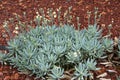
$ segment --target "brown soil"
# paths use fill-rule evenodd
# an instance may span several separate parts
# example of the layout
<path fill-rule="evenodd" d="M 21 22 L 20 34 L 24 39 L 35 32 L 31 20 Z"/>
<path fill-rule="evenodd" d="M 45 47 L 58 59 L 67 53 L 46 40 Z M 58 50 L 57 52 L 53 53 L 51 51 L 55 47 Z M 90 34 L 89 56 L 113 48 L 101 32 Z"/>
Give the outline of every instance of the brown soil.
<path fill-rule="evenodd" d="M 99 11 L 99 14 L 102 14 L 101 19 L 99 23 L 100 27 L 103 28 L 103 34 L 107 34 L 108 32 L 108 27 L 106 27 L 110 24 L 114 25 L 113 26 L 111 30 L 112 36 L 113 38 L 117 36 L 117 37 L 120 36 L 120 0 L 0 0 L 0 45 L 6 45 L 7 42 L 6 42 L 8 38 L 4 37 L 3 34 L 6 33 L 4 29 L 3 28 L 3 22 L 12 19 L 10 18 L 15 18 L 16 15 L 18 15 L 23 22 L 29 21 L 33 20 L 36 15 L 36 11 L 37 13 L 41 7 L 42 8 L 45 10 L 48 8 L 54 8 L 52 9 L 56 10 L 61 7 L 61 14 L 63 14 L 68 8 L 68 7 L 72 6 L 71 15 L 75 16 L 76 17 L 80 17 L 80 22 L 82 27 L 86 27 L 87 25 L 87 11 L 92 11 L 92 13 L 94 12 L 94 8 L 97 7 L 98 7 Z M 27 80 L 26 78 L 30 78 L 28 80 L 32 80 L 33 78 L 27 76 L 22 74 L 23 75 L 18 74 L 18 72 L 14 69 L 10 69 L 10 67 L 8 66 L 1 66 L 0 64 L 0 80 Z M 115 79 L 116 74 L 112 74 L 114 75 L 109 75 L 109 76 L 112 80 L 116 80 Z M 76 26 L 77 28 L 76 23 L 77 25 L 76 20 L 77 19 L 73 18 L 72 23 L 74 23 L 75 24 L 75 28 Z M 13 29 L 14 31 L 15 26 L 13 25 L 12 24 L 10 28 L 12 32 Z M 24 12 L 26 12 L 26 16 L 24 18 L 23 13 Z M 93 14 L 92 17 L 92 22 L 90 23 L 93 23 Z M 95 73 L 98 75 L 98 73 L 100 74 L 99 72 Z M 106 71 L 105 69 L 104 73 Z M 15 20 L 14 22 L 16 22 Z"/>

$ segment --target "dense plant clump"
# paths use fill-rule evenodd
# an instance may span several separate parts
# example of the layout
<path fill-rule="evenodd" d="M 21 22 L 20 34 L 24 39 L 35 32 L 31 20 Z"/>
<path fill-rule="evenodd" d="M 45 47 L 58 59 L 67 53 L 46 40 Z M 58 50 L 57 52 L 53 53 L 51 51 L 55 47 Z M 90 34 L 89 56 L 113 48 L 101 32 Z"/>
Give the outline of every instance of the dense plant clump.
<path fill-rule="evenodd" d="M 101 36 L 102 34 L 101 35 L 102 30 L 98 28 L 96 24 L 92 25 L 89 25 L 87 29 L 77 30 L 75 30 L 73 26 L 68 25 L 58 26 L 52 25 L 54 26 L 48 26 L 38 27 L 34 28 L 27 32 L 19 34 L 19 35 L 9 41 L 8 44 L 9 53 L 2 58 L 4 58 L 3 61 L 5 61 L 9 63 L 15 67 L 17 67 L 19 71 L 28 72 L 28 74 L 32 75 L 36 75 L 36 78 L 45 78 L 47 79 L 49 77 L 56 80 L 56 79 L 60 79 L 63 78 L 64 71 L 71 68 L 75 68 L 75 72 L 74 73 L 73 78 L 76 79 L 84 80 L 85 77 L 91 76 L 93 75 L 89 72 L 92 70 L 97 70 L 100 68 L 96 68 L 96 63 L 95 59 L 99 58 L 103 58 L 105 55 L 105 51 L 111 51 L 112 49 L 113 41 L 110 39 L 106 37 L 105 38 Z"/>

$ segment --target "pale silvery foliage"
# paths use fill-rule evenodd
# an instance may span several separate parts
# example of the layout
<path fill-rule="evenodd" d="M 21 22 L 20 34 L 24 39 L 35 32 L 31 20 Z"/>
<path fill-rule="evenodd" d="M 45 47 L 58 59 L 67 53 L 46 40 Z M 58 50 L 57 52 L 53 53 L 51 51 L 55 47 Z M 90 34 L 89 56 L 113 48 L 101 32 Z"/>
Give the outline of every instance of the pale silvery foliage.
<path fill-rule="evenodd" d="M 85 70 L 85 74 L 90 71 L 88 70 L 93 70 L 93 66 L 95 68 L 97 63 L 94 60 L 97 58 L 101 58 L 106 50 L 108 51 L 112 49 L 112 41 L 108 38 L 102 38 L 101 35 L 101 29 L 99 30 L 97 26 L 98 25 L 92 25 L 88 26 L 88 29 L 84 29 L 79 31 L 74 29 L 73 26 L 67 25 L 62 25 L 65 27 L 58 27 L 54 25 L 53 26 L 37 27 L 32 29 L 28 32 L 22 33 L 17 36 L 13 39 L 11 39 L 8 43 L 9 54 L 7 54 L 5 60 L 15 67 L 17 67 L 19 71 L 25 71 L 33 75 L 34 73 L 38 78 L 50 74 L 54 66 L 60 66 L 63 68 L 65 68 L 67 64 L 68 65 L 72 67 L 73 67 L 81 62 L 84 62 L 82 66 L 85 66 L 87 71 L 87 72 Z M 76 70 L 79 70 L 79 67 L 75 67 Z M 107 43 L 107 41 L 109 42 L 111 43 Z M 76 76 L 78 75 L 76 72 Z M 95 71 L 97 69 L 96 67 Z M 72 66 L 71 64 L 72 62 Z"/>

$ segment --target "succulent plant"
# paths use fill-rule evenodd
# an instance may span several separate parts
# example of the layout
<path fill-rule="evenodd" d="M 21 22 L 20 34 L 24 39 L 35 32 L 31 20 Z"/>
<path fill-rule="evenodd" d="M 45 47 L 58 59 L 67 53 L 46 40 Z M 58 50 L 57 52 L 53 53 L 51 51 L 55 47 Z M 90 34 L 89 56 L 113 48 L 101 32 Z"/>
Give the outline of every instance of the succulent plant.
<path fill-rule="evenodd" d="M 105 50 L 105 51 L 112 52 L 113 50 L 113 40 L 108 38 L 103 38 L 102 43 Z"/>
<path fill-rule="evenodd" d="M 89 59 L 85 62 L 85 66 L 86 65 L 88 70 L 99 70 L 101 68 L 96 68 L 97 62 L 93 59 Z"/>
<path fill-rule="evenodd" d="M 71 63 L 74 64 L 72 67 L 87 59 L 86 65 L 81 65 L 84 66 L 85 66 L 91 70 L 93 70 L 93 66 L 95 69 L 96 63 L 94 60 L 90 60 L 87 58 L 92 58 L 94 59 L 102 57 L 102 55 L 105 53 L 103 52 L 109 48 L 110 51 L 112 47 L 110 45 L 112 44 L 112 41 L 108 39 L 103 39 L 101 36 L 101 30 L 98 30 L 94 24 L 94 26 L 90 26 L 88 29 L 84 29 L 79 31 L 74 29 L 73 26 L 68 25 L 64 25 L 64 27 L 56 27 L 54 24 L 53 26 L 39 27 L 34 28 L 27 32 L 20 34 L 15 38 L 10 40 L 8 43 L 9 54 L 5 55 L 8 56 L 6 59 L 12 65 L 14 65 L 14 67 L 17 67 L 19 71 L 27 71 L 32 73 L 30 74 L 34 74 L 38 76 L 36 77 L 41 77 L 47 75 L 51 72 L 50 71 L 55 65 L 58 66 L 65 67 L 65 65 L 71 65 Z M 107 41 L 111 42 L 111 43 L 107 43 Z M 90 64 L 93 64 L 91 68 Z"/>
<path fill-rule="evenodd" d="M 75 74 L 74 72 L 75 77 L 79 80 L 84 80 L 85 77 L 89 76 L 89 73 L 87 68 L 85 64 L 81 63 L 80 62 L 78 66 L 75 66 Z"/>
<path fill-rule="evenodd" d="M 51 80 L 61 80 L 59 79 L 63 78 L 64 69 L 63 69 L 59 67 L 55 67 L 51 70 L 51 74 L 48 75 L 53 79 Z"/>
<path fill-rule="evenodd" d="M 0 53 L 0 63 L 3 64 L 4 64 L 6 55 L 1 52 Z"/>

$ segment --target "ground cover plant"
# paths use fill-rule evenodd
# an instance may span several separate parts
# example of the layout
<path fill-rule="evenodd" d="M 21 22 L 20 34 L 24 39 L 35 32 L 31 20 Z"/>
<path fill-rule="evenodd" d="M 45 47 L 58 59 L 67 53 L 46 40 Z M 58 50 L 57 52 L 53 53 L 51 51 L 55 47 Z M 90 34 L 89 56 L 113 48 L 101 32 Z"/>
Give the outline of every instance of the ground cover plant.
<path fill-rule="evenodd" d="M 75 69 L 76 70 L 75 75 L 81 79 L 85 79 L 82 77 L 86 77 L 90 75 L 88 72 L 88 71 L 93 70 L 97 70 L 96 65 L 95 59 L 100 58 L 103 56 L 105 50 L 109 49 L 109 47 L 111 51 L 112 40 L 111 43 L 103 43 L 101 42 L 106 40 L 108 41 L 111 39 L 105 38 L 101 39 L 100 34 L 102 32 L 97 30 L 96 25 L 92 26 L 89 26 L 88 29 L 83 30 L 79 31 L 76 30 L 72 27 L 68 25 L 64 25 L 64 27 L 49 26 L 43 27 L 36 27 L 36 28 L 31 30 L 27 33 L 23 34 L 21 34 L 14 39 L 9 42 L 8 43 L 9 54 L 6 55 L 4 60 L 8 62 L 15 67 L 17 67 L 19 71 L 22 71 L 27 72 L 31 74 L 35 74 L 38 77 L 43 77 L 47 75 L 53 76 L 51 77 L 54 78 L 61 78 L 61 77 L 63 74 L 63 70 L 69 66 L 70 68 L 74 68 L 74 66 L 76 66 Z M 54 67 L 56 66 L 62 68 L 62 73 L 60 68 L 58 71 L 57 73 Z M 94 31 L 95 34 L 90 34 L 91 30 Z M 79 65 L 79 66 L 76 65 L 80 64 Z M 82 73 L 80 72 L 83 71 Z M 50 73 L 52 72 L 53 74 Z M 85 72 L 84 70 L 85 68 Z M 58 77 L 57 75 L 58 73 Z"/>
<path fill-rule="evenodd" d="M 11 54 L 4 55 L 6 54 L 1 54 L 2 57 L 0 57 L 1 61 L 1 63 L 3 63 L 4 68 L 7 61 L 7 65 L 11 65 L 17 68 L 20 73 L 23 73 L 28 75 L 32 75 L 37 78 L 40 79 L 50 79 L 54 80 L 59 79 L 69 80 L 74 79 L 78 79 L 82 80 L 87 79 L 92 79 L 96 80 L 99 79 L 101 80 L 104 75 L 96 76 L 99 75 L 95 72 L 99 72 L 103 69 L 100 65 L 99 67 L 98 65 L 103 63 L 99 63 L 99 58 L 102 62 L 102 60 L 108 59 L 108 61 L 113 62 L 111 57 L 108 57 L 112 55 L 111 54 L 115 53 L 115 55 L 119 56 L 119 49 L 117 50 L 113 50 L 113 41 L 110 37 L 111 33 L 111 26 L 108 27 L 109 31 L 107 36 L 103 35 L 102 36 L 103 32 L 100 25 L 98 28 L 97 22 L 100 19 L 93 19 L 95 24 L 91 25 L 90 23 L 91 23 L 90 17 L 91 13 L 89 11 L 88 14 L 89 19 L 88 21 L 88 25 L 85 29 L 81 29 L 81 18 L 69 15 L 71 14 L 71 10 L 75 9 L 71 7 L 64 13 L 65 14 L 59 15 L 63 12 L 55 12 L 53 8 L 49 8 L 47 9 L 48 11 L 46 13 L 46 6 L 44 9 L 40 8 L 39 11 L 35 13 L 39 15 L 37 15 L 34 21 L 35 21 L 35 25 L 34 26 L 34 22 L 30 21 L 31 22 L 23 22 L 19 21 L 21 16 L 20 15 L 16 16 L 16 18 L 14 21 L 11 17 L 10 21 L 10 23 L 11 21 L 13 26 L 14 24 L 13 31 L 9 30 L 9 25 L 10 25 L 8 21 L 5 22 L 3 26 L 7 31 L 7 33 L 9 33 L 10 40 L 8 44 L 10 51 L 8 52 L 12 54 L 10 55 Z M 17 79 L 18 75 L 20 77 L 16 72 L 12 71 L 12 67 L 9 73 L 12 72 L 15 76 L 16 77 L 12 78 L 12 74 L 9 79 Z M 43 36 L 36 34 L 34 36 L 34 33 L 38 32 L 42 30 L 49 33 L 47 33 L 47 34 L 43 32 L 42 34 L 44 34 L 45 38 Z M 7 72 L 3 72 L 3 76 L 2 79 L 5 78 L 5 79 L 10 76 L 5 76 Z M 78 26 L 77 28 L 74 22 L 73 24 L 73 18 L 76 18 L 77 26 Z M 109 74 L 110 73 L 115 73 L 114 76 L 116 72 L 108 69 Z M 56 51 L 61 52 L 63 49 L 63 52 L 58 54 L 58 56 L 57 57 Z M 12 37 L 13 33 L 17 34 L 17 36 L 16 37 Z M 42 58 L 38 56 L 34 53 L 41 54 Z M 73 35 L 70 29 L 73 29 L 73 32 L 76 32 Z M 23 13 L 24 15 L 25 20 L 27 16 L 24 14 L 28 14 L 27 13 Z M 49 55 L 45 53 L 49 53 L 51 54 L 51 51 L 53 55 Z M 26 58 L 23 59 L 24 53 L 26 57 Z M 55 10 L 60 11 L 61 6 L 60 8 Z M 27 78 L 23 78 L 24 74 L 21 79 L 22 80 Z M 37 27 L 46 27 L 44 28 L 40 28 L 40 29 Z M 25 43 L 24 47 L 20 47 Z M 56 31 L 55 32 L 51 29 L 55 29 Z M 61 31 L 58 30 L 62 30 L 63 34 L 62 35 Z M 25 30 L 27 27 L 27 33 Z M 52 42 L 52 46 L 48 46 L 51 44 Z M 16 66 L 15 63 L 19 63 Z M 7 36 L 5 35 L 2 33 L 3 36 Z M 16 19 L 17 21 L 19 23 L 16 23 Z M 80 35 L 81 37 L 77 39 Z M 54 44 L 55 42 L 59 44 Z M 62 43 L 65 45 L 60 45 Z M 94 46 L 91 45 L 92 42 Z M 37 60 L 35 62 L 35 59 L 39 59 Z M 35 65 L 30 65 L 33 63 Z M 65 27 L 65 30 L 62 28 Z M 54 37 L 52 36 L 50 35 L 54 35 Z M 69 37 L 66 35 L 70 35 Z M 100 53 L 99 55 L 96 53 Z M 91 35 L 96 34 L 93 36 Z M 23 42 L 23 44 L 20 43 Z M 119 64 L 118 61 L 117 64 Z M 7 70 L 6 67 L 5 70 Z M 65 16 L 63 17 L 60 16 Z M 100 16 L 95 16 L 98 17 Z M 81 41 L 78 40 L 83 40 Z M 48 45 L 47 43 L 48 40 Z M 42 44 L 41 46 L 39 45 Z M 49 52 L 48 50 L 49 47 Z M 31 53 L 29 54 L 26 53 Z M 46 60 L 47 57 L 47 62 Z M 41 66 L 38 65 L 43 65 Z M 1 77 L 1 72 L 0 75 Z M 104 77 L 103 80 L 105 79 Z"/>

